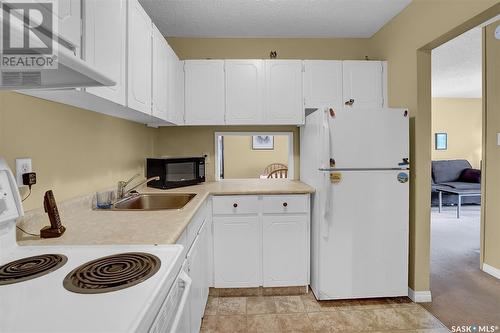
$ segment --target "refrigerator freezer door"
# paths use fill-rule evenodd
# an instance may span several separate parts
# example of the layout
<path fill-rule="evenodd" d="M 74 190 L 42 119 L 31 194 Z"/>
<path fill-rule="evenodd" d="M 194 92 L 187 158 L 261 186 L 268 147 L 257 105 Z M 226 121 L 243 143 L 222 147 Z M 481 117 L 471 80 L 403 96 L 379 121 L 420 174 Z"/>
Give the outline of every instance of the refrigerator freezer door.
<path fill-rule="evenodd" d="M 409 144 L 409 118 L 405 116 L 405 110 L 401 109 L 342 109 L 337 112 L 335 118 L 330 118 L 331 157 L 336 161 L 335 168 L 397 168 L 404 158 L 409 158 L 408 148 Z"/>
<path fill-rule="evenodd" d="M 408 171 L 356 171 L 342 172 L 338 183 L 329 185 L 332 195 L 330 218 L 323 221 L 319 228 L 323 230 L 319 239 L 319 288 L 313 285 L 313 290 L 319 290 L 319 299 L 335 299 L 385 297 L 407 295 L 408 257 L 408 199 L 409 191 Z M 327 233 L 323 232 L 326 227 Z"/>

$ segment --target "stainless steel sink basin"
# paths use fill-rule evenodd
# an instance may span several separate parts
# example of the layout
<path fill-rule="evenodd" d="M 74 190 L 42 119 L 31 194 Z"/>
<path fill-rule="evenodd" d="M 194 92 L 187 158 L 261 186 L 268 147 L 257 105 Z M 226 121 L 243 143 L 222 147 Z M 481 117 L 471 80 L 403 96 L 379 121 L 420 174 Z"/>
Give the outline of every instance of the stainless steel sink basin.
<path fill-rule="evenodd" d="M 196 196 L 196 194 L 190 193 L 155 193 L 153 194 L 136 194 L 121 200 L 114 204 L 112 208 L 114 210 L 156 210 L 179 209 L 183 208 L 188 203 Z"/>

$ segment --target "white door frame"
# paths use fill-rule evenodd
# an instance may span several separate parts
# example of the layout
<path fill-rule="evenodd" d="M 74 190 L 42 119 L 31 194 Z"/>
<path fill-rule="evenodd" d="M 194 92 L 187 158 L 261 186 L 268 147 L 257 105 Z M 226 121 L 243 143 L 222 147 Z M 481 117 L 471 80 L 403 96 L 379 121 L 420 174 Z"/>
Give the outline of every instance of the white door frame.
<path fill-rule="evenodd" d="M 220 136 L 246 136 L 263 135 L 284 136 L 288 136 L 288 179 L 295 179 L 294 166 L 294 141 L 293 132 L 286 132 L 266 131 L 261 132 L 215 132 L 214 143 L 215 141 L 215 152 L 214 156 L 215 164 L 215 181 L 220 181 L 220 168 L 218 156 L 219 156 L 219 151 L 217 139 Z"/>

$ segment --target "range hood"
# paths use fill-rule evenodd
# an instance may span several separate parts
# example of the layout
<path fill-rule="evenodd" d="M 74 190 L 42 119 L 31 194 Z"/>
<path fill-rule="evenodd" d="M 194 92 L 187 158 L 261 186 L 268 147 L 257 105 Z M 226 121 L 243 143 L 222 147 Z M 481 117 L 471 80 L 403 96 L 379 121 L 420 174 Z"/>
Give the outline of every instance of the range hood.
<path fill-rule="evenodd" d="M 57 68 L 40 68 L 29 70 L 24 69 L 18 70 L 12 69 L 0 68 L 0 90 L 16 90 L 39 89 L 60 89 L 89 87 L 112 86 L 116 84 L 112 79 L 104 75 L 74 54 L 65 44 L 61 38 L 54 36 L 53 41 L 57 48 L 55 60 L 57 63 Z M 20 20 L 19 24 L 10 24 L 11 33 L 23 36 L 23 25 Z M 4 25 L 1 19 L 0 24 Z"/>
<path fill-rule="evenodd" d="M 50 89 L 77 88 L 103 86 L 112 86 L 116 84 L 113 80 L 100 73 L 85 62 L 77 57 L 61 45 L 58 51 L 58 68 L 54 69 L 40 69 L 32 71 L 1 71 L 0 90 Z"/>

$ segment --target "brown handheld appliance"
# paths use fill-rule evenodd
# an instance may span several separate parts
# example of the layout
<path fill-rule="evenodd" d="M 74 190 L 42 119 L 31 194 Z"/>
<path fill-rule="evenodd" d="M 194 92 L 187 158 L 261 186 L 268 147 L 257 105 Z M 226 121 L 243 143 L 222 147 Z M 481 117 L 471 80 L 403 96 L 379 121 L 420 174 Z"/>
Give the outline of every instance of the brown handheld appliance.
<path fill-rule="evenodd" d="M 65 228 L 66 227 L 62 226 L 57 206 L 52 190 L 50 190 L 45 193 L 44 198 L 44 210 L 48 215 L 51 225 L 43 227 L 40 231 L 40 238 L 52 238 L 59 237 L 65 232 Z"/>

